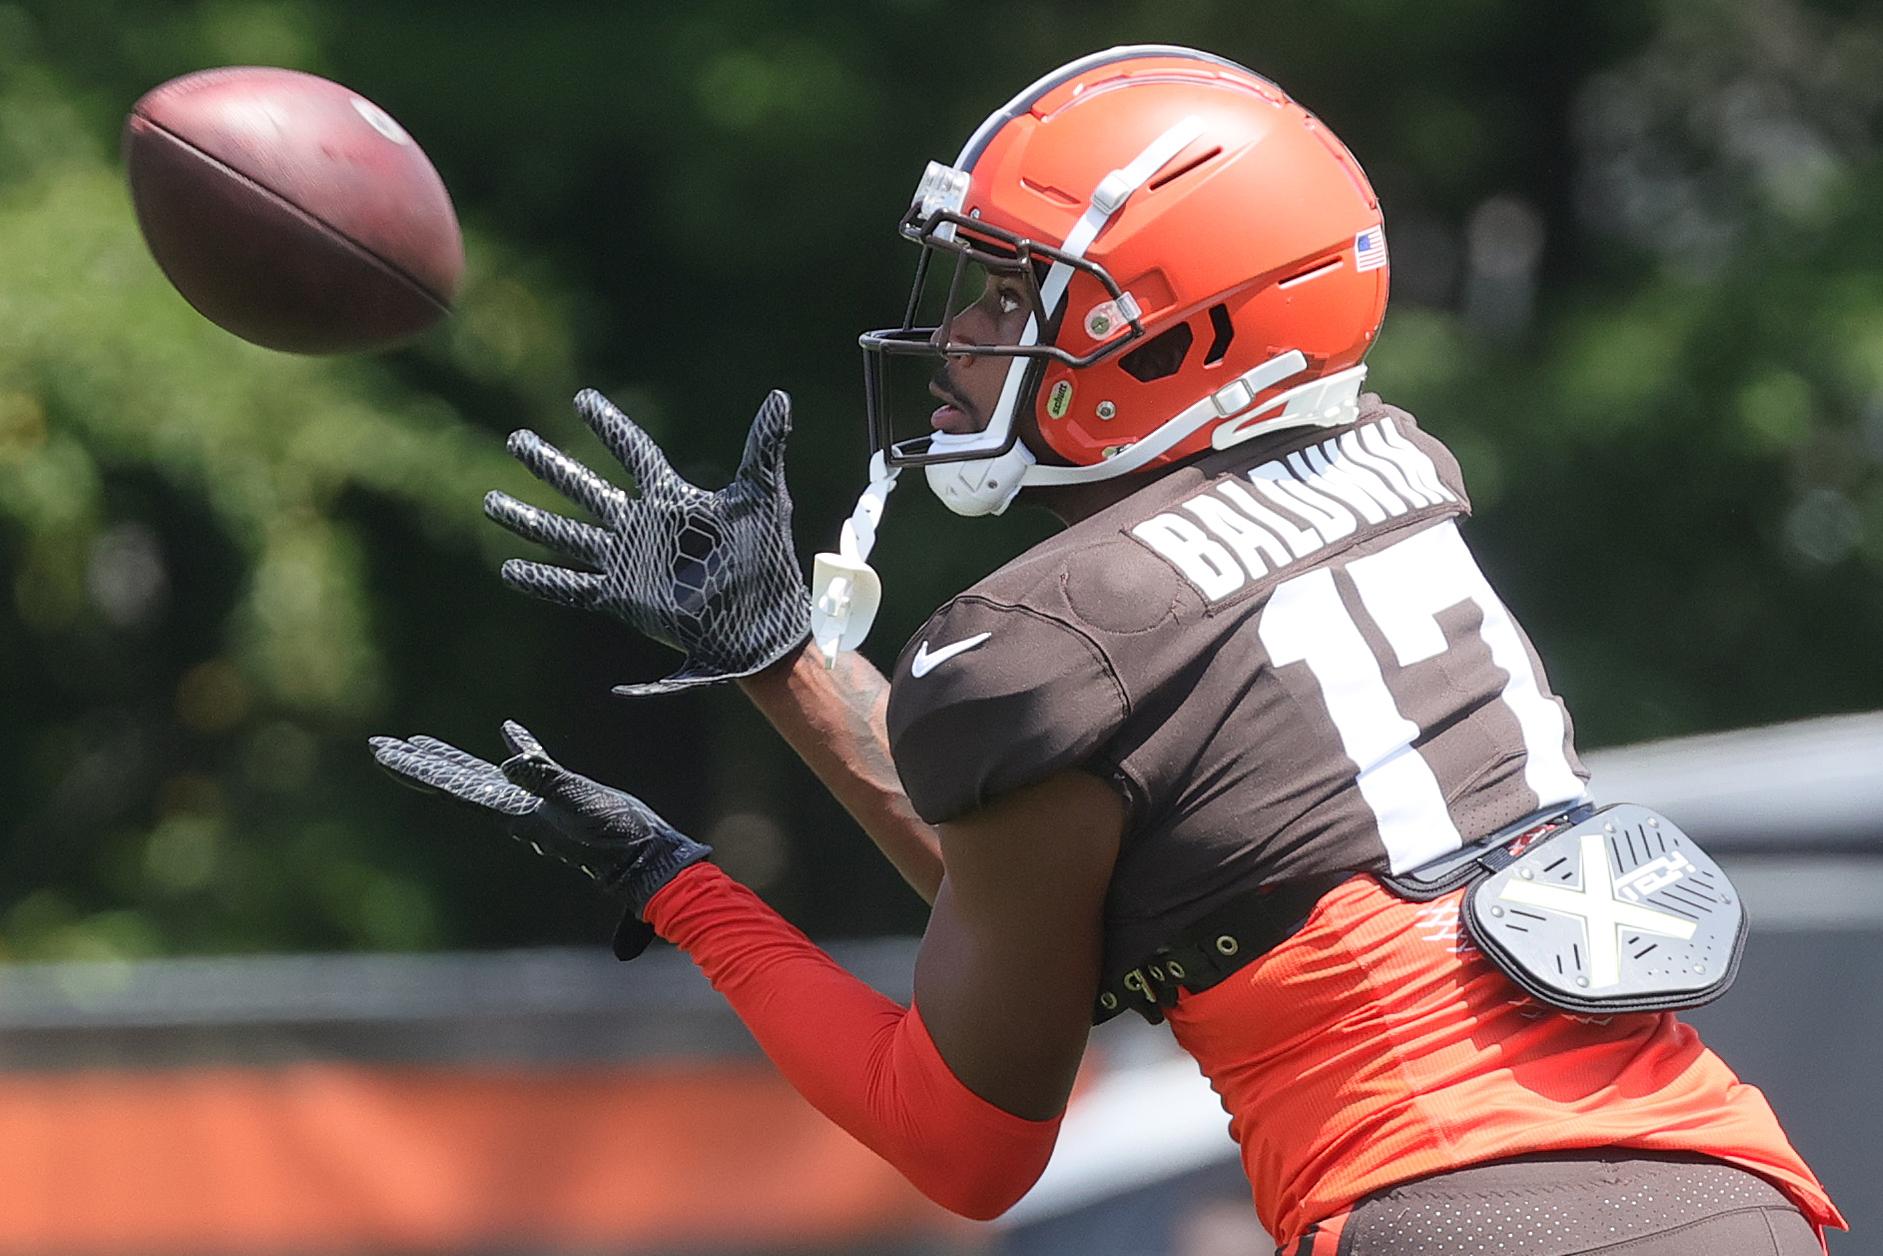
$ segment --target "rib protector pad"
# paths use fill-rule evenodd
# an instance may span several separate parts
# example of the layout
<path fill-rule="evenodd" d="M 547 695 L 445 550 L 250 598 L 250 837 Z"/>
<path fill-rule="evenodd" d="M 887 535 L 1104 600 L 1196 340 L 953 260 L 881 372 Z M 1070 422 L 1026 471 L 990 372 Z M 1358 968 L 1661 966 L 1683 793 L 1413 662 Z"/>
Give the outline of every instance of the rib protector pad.
<path fill-rule="evenodd" d="M 1540 837 L 1505 866 L 1471 885 L 1461 911 L 1468 936 L 1514 981 L 1540 1001 L 1580 1014 L 1676 1010 L 1702 1005 L 1722 995 L 1736 975 L 1748 923 L 1738 896 L 1722 869 L 1669 820 L 1637 804 L 1617 804 Z"/>

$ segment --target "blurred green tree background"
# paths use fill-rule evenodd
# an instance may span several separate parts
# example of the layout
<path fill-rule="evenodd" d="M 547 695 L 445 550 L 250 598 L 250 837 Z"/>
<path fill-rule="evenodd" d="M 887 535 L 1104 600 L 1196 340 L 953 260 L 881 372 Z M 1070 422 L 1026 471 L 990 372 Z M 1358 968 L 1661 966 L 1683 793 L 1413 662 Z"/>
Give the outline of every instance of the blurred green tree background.
<path fill-rule="evenodd" d="M 121 957 L 184 952 L 596 943 L 611 914 L 581 880 L 372 770 L 363 736 L 426 731 L 490 754 L 501 718 L 521 718 L 572 766 L 637 790 L 814 933 L 918 928 L 921 906 L 732 691 L 624 702 L 607 685 L 664 674 L 674 657 L 614 626 L 508 594 L 494 568 L 518 547 L 478 514 L 488 487 L 551 502 L 502 452 L 503 433 L 523 424 L 600 458 L 566 408 L 576 386 L 600 386 L 654 433 L 695 480 L 723 482 L 765 389 L 786 387 L 799 403 L 791 466 L 801 551 L 823 545 L 860 488 L 864 454 L 856 331 L 897 317 L 913 257 L 892 230 L 917 174 L 1023 83 L 1070 57 L 1121 41 L 1191 42 L 1268 73 L 1335 127 L 1372 174 L 1386 207 L 1395 289 L 1372 381 L 1459 450 L 1479 509 L 1468 534 L 1543 652 L 1589 747 L 1883 704 L 1883 231 L 1883 5 L 1842 0 L 1139 0 L 693 0 L 539 0 L 39 0 L 0 6 L 0 819 L 0 944 L 12 958 Z M 457 316 L 415 346 L 371 359 L 301 360 L 246 346 L 203 322 L 171 291 L 141 247 L 114 155 L 118 126 L 135 97 L 176 73 L 235 62 L 292 66 L 337 78 L 381 103 L 422 141 L 453 191 L 467 228 L 471 283 Z M 935 605 L 1048 529 L 1039 516 L 960 522 L 912 486 L 896 499 L 878 554 L 889 602 L 870 651 L 884 662 Z"/>

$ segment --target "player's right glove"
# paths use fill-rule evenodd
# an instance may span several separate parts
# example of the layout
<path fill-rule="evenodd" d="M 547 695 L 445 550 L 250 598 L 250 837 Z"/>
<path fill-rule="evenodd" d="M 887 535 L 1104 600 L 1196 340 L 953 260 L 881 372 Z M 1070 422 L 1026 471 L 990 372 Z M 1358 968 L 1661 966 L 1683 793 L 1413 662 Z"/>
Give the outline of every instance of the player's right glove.
<path fill-rule="evenodd" d="M 610 614 L 687 655 L 682 667 L 661 682 L 618 686 L 614 692 L 636 696 L 751 675 L 783 657 L 810 635 L 809 594 L 790 539 L 791 503 L 784 476 L 784 446 L 791 427 L 791 403 L 785 392 L 770 392 L 753 421 L 738 471 L 728 487 L 709 493 L 681 479 L 653 440 L 598 392 L 585 389 L 575 400 L 578 413 L 628 471 L 639 494 L 633 497 L 528 430 L 512 433 L 508 448 L 530 471 L 599 521 L 600 527 L 535 508 L 497 490 L 486 495 L 486 514 L 499 524 L 592 571 L 513 559 L 504 563 L 503 578 L 515 588 L 547 600 Z"/>
<path fill-rule="evenodd" d="M 432 737 L 369 739 L 376 761 L 407 783 L 442 794 L 486 812 L 503 821 L 511 835 L 539 852 L 575 866 L 626 901 L 628 909 L 615 940 L 616 955 L 629 960 L 644 949 L 654 934 L 640 917 L 650 899 L 683 869 L 711 855 L 712 848 L 684 836 L 636 797 L 573 773 L 554 761 L 524 727 L 508 720 L 501 731 L 512 754 L 500 767 Z"/>

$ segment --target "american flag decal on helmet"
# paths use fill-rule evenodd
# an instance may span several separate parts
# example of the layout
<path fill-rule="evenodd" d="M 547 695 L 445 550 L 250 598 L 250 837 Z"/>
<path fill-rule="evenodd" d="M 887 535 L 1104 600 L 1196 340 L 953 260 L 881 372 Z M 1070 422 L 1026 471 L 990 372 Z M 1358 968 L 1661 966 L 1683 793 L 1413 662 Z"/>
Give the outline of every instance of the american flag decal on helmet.
<path fill-rule="evenodd" d="M 1388 259 L 1383 227 L 1376 226 L 1356 234 L 1354 241 L 1356 271 L 1365 272 L 1385 266 Z"/>

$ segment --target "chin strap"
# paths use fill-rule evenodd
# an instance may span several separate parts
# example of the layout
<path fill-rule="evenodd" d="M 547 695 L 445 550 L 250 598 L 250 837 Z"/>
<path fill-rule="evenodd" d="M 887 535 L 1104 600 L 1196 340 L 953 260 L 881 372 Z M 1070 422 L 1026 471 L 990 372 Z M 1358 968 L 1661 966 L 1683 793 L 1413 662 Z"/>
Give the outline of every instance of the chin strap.
<path fill-rule="evenodd" d="M 1268 432 L 1294 427 L 1315 426 L 1327 427 L 1353 423 L 1357 418 L 1359 393 L 1367 373 L 1366 365 L 1358 365 L 1285 390 L 1258 407 L 1216 427 L 1211 434 L 1213 449 L 1225 449 Z"/>
<path fill-rule="evenodd" d="M 837 551 L 816 554 L 811 584 L 814 598 L 811 615 L 812 635 L 827 667 L 833 667 L 839 651 L 860 647 L 871 627 L 881 601 L 881 579 L 867 562 L 886 503 L 900 473 L 900 468 L 888 468 L 883 453 L 877 452 L 870 462 L 870 483 L 857 502 L 852 515 L 842 523 Z"/>
<path fill-rule="evenodd" d="M 954 514 L 971 517 L 1003 513 L 1022 487 L 1028 469 L 1036 464 L 1036 459 L 1025 445 L 1016 440 L 1006 452 L 988 457 L 928 465 L 924 468 L 926 480 L 932 492 Z M 931 440 L 930 451 L 945 451 L 976 439 L 976 435 L 959 436 L 938 432 Z"/>
<path fill-rule="evenodd" d="M 1278 394 L 1258 406 L 1253 405 L 1256 395 L 1307 368 L 1306 358 L 1299 350 L 1288 350 L 1255 367 L 1189 407 L 1116 456 L 1095 464 L 1076 466 L 1030 465 L 1023 476 L 1025 485 L 1063 485 L 1105 480 L 1136 472 L 1196 432 L 1215 423 L 1211 441 L 1215 449 L 1227 448 L 1259 435 L 1291 427 L 1332 426 L 1353 422 L 1357 415 L 1359 390 L 1367 370 L 1363 365 L 1311 380 Z"/>

